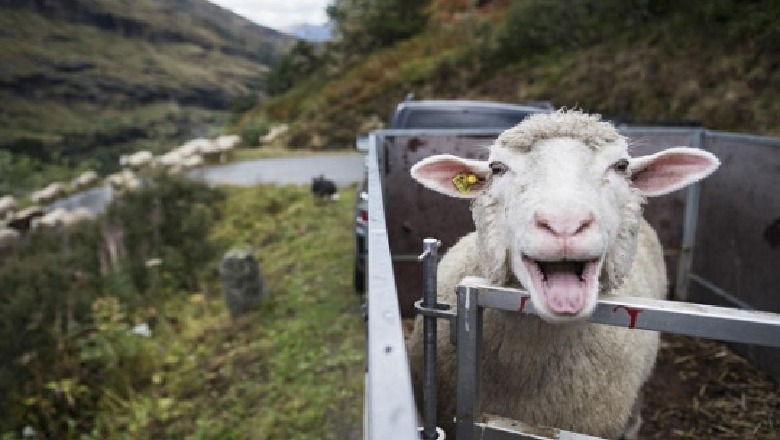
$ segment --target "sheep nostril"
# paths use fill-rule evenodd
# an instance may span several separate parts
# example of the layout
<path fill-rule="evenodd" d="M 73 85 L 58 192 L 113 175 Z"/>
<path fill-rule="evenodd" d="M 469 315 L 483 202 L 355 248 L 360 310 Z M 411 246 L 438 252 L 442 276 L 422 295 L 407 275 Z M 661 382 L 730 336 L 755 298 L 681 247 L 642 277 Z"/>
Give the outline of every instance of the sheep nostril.
<path fill-rule="evenodd" d="M 558 234 L 547 221 L 538 219 L 536 222 L 536 226 L 540 229 L 553 235 L 558 235 Z"/>
<path fill-rule="evenodd" d="M 577 229 L 574 234 L 575 235 L 579 234 L 585 231 L 591 227 L 594 221 L 593 217 L 592 216 L 587 219 L 583 221 Z"/>

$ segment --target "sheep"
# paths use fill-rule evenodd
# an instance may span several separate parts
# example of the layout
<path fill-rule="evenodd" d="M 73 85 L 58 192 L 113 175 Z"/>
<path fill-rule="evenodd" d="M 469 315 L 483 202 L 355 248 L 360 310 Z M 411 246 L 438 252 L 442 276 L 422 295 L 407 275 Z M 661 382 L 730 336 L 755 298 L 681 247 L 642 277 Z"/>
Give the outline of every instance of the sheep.
<path fill-rule="evenodd" d="M 316 197 L 323 200 L 327 198 L 334 200 L 338 198 L 337 186 L 332 180 L 326 179 L 321 173 L 321 175 L 312 179 L 311 190 L 312 194 Z"/>
<path fill-rule="evenodd" d="M 214 140 L 214 144 L 222 151 L 229 151 L 233 149 L 239 145 L 241 141 L 240 135 L 223 135 L 218 137 Z"/>
<path fill-rule="evenodd" d="M 4 196 L 0 197 L 0 219 L 3 219 L 12 214 L 17 205 L 16 200 L 13 196 L 9 195 Z"/>
<path fill-rule="evenodd" d="M 39 206 L 31 206 L 14 214 L 13 218 L 8 221 L 8 225 L 9 227 L 21 232 L 29 230 L 31 225 L 34 220 L 45 215 L 46 213 L 44 209 Z"/>
<path fill-rule="evenodd" d="M 97 217 L 92 211 L 87 208 L 82 206 L 68 212 L 66 216 L 63 217 L 62 222 L 65 227 L 70 227 L 77 224 L 81 223 L 85 221 L 93 220 Z"/>
<path fill-rule="evenodd" d="M 123 169 L 121 172 L 112 174 L 107 176 L 106 180 L 117 193 L 120 194 L 125 191 L 130 190 L 134 190 L 140 188 L 141 182 L 136 173 L 129 169 Z"/>
<path fill-rule="evenodd" d="M 85 189 L 93 185 L 98 182 L 99 178 L 98 174 L 95 171 L 89 170 L 82 173 L 71 181 L 71 186 L 74 190 L 78 190 Z"/>
<path fill-rule="evenodd" d="M 173 150 L 160 156 L 156 159 L 156 164 L 160 165 L 164 167 L 173 167 L 179 165 L 182 160 L 183 160 L 183 156 L 180 154 L 178 150 Z"/>
<path fill-rule="evenodd" d="M 124 155 L 120 156 L 119 164 L 124 167 L 128 167 L 136 169 L 140 169 L 150 165 L 153 161 L 154 157 L 152 153 L 148 151 L 143 150 L 129 155 Z"/>
<path fill-rule="evenodd" d="M 30 199 L 32 202 L 37 204 L 42 203 L 50 203 L 67 194 L 67 186 L 60 182 L 54 182 L 42 189 L 34 192 L 30 195 Z"/>
<path fill-rule="evenodd" d="M 204 150 L 212 149 L 213 143 L 211 140 L 203 138 L 199 138 L 188 141 L 184 144 L 173 151 L 178 151 L 180 156 L 184 158 L 200 154 Z"/>
<path fill-rule="evenodd" d="M 56 208 L 38 219 L 33 221 L 33 228 L 35 229 L 48 227 L 49 228 L 61 227 L 68 228 L 85 221 L 94 219 L 96 215 L 87 208 L 83 207 L 79 207 L 70 211 L 63 208 Z"/>
<path fill-rule="evenodd" d="M 442 302 L 456 305 L 455 287 L 462 280 L 481 283 L 526 289 L 539 316 L 488 309 L 484 311 L 482 376 L 479 411 L 542 426 L 550 426 L 607 438 L 636 438 L 641 422 L 638 396 L 655 363 L 660 338 L 656 332 L 590 324 L 584 321 L 593 311 L 600 293 L 663 299 L 668 288 L 662 250 L 655 232 L 640 215 L 646 197 L 665 194 L 707 177 L 720 163 L 711 153 L 678 146 L 649 156 L 630 158 L 626 139 L 599 116 L 575 111 L 560 111 L 549 114 L 538 114 L 503 132 L 491 146 L 488 161 L 479 161 L 444 155 L 428 157 L 411 167 L 412 177 L 424 186 L 449 196 L 470 200 L 476 230 L 461 238 L 445 255 L 439 264 L 437 294 Z M 442 324 L 438 329 L 439 420 L 451 434 L 454 409 L 456 356 L 449 340 L 449 328 Z M 418 317 L 408 343 L 414 384 L 418 397 L 422 388 L 422 317 Z"/>
<path fill-rule="evenodd" d="M 204 165 L 204 161 L 203 156 L 199 155 L 193 155 L 183 159 L 178 165 L 184 169 L 189 169 L 198 167 Z"/>
<path fill-rule="evenodd" d="M 65 217 L 69 214 L 64 208 L 58 207 L 49 212 L 37 219 L 32 222 L 32 229 L 46 228 L 45 227 L 53 228 L 64 224 Z"/>
<path fill-rule="evenodd" d="M 227 161 L 228 155 L 240 144 L 241 140 L 240 136 L 236 135 L 223 135 L 217 137 L 214 141 L 214 145 L 219 155 L 219 161 L 223 163 Z M 207 154 L 204 150 L 203 153 L 205 155 Z"/>
<path fill-rule="evenodd" d="M 271 128 L 266 135 L 260 137 L 259 141 L 263 145 L 270 144 L 278 139 L 287 132 L 289 128 L 287 124 L 281 124 Z"/>

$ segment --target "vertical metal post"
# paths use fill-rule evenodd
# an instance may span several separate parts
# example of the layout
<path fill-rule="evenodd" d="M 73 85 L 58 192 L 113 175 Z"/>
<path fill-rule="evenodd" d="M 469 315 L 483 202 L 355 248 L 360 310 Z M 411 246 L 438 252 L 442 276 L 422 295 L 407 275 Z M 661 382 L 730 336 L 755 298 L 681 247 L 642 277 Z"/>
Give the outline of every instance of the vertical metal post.
<path fill-rule="evenodd" d="M 687 192 L 683 228 L 683 233 L 681 250 L 678 265 L 677 276 L 674 295 L 677 300 L 684 301 L 688 300 L 689 275 L 691 271 L 694 245 L 697 226 L 699 208 L 701 187 L 701 182 L 696 182 L 688 187 Z M 699 129 L 693 137 L 691 146 L 695 148 L 702 148 L 704 145 L 704 138 L 707 130 Z"/>
<path fill-rule="evenodd" d="M 436 344 L 437 336 L 437 329 L 436 316 L 425 316 L 423 320 L 424 342 L 424 380 L 423 385 L 424 408 L 423 412 L 424 422 L 422 439 L 427 440 L 434 440 L 438 438 L 436 413 L 437 409 L 436 358 L 437 348 Z M 435 308 L 437 303 L 437 276 L 438 249 L 441 244 L 438 240 L 431 238 L 426 238 L 423 243 L 424 251 L 422 255 L 423 261 L 423 306 L 429 308 Z"/>
<path fill-rule="evenodd" d="M 457 385 L 456 408 L 456 439 L 461 440 L 473 440 L 475 436 L 475 416 L 479 403 L 480 366 L 481 362 L 480 348 L 482 327 L 482 314 L 478 302 L 478 288 L 459 286 L 457 292 L 458 299 L 457 320 Z"/>

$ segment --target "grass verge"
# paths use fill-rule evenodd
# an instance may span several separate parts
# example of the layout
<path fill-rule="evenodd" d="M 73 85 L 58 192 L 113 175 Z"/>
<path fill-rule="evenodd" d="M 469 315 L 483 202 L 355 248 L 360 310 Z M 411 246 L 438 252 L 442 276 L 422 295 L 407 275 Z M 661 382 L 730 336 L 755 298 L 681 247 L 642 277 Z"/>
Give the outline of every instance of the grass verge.
<path fill-rule="evenodd" d="M 70 350 L 58 349 L 52 371 L 43 375 L 42 382 L 14 404 L 15 417 L 0 436 L 3 440 L 20 439 L 33 433 L 36 437 L 90 440 L 105 439 L 316 439 L 360 438 L 361 433 L 365 330 L 360 311 L 361 299 L 352 289 L 354 187 L 343 189 L 340 201 L 316 203 L 306 186 L 226 187 L 222 198 L 208 202 L 219 211 L 218 219 L 203 237 L 222 251 L 235 247 L 251 250 L 258 260 L 269 295 L 257 309 L 231 321 L 221 293 L 217 267 L 220 251 L 195 275 L 197 288 L 180 287 L 171 282 L 166 258 L 142 293 L 127 302 L 121 294 L 130 278 L 114 276 L 91 304 L 92 328 L 88 331 L 71 335 Z M 151 334 L 139 334 L 129 328 L 147 323 Z M 179 217 L 181 231 L 192 217 Z"/>

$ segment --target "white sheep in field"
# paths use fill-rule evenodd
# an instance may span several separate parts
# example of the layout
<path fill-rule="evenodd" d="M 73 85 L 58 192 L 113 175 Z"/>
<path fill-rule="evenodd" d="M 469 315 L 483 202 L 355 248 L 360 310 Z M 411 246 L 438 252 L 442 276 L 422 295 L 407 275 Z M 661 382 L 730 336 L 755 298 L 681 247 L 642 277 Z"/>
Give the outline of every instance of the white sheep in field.
<path fill-rule="evenodd" d="M 277 140 L 289 130 L 289 126 L 286 124 L 281 124 L 271 128 L 266 135 L 260 137 L 259 141 L 261 145 L 269 144 Z"/>
<path fill-rule="evenodd" d="M 222 135 L 217 137 L 214 141 L 214 143 L 220 151 L 230 151 L 236 148 L 240 143 L 241 139 L 239 135 Z"/>
<path fill-rule="evenodd" d="M 153 161 L 154 157 L 152 153 L 145 150 L 144 150 L 128 155 L 124 155 L 120 156 L 119 164 L 123 167 L 128 167 L 132 168 L 137 169 L 143 168 L 149 166 Z"/>
<path fill-rule="evenodd" d="M 60 182 L 54 182 L 42 189 L 34 192 L 30 196 L 30 200 L 34 203 L 38 204 L 41 203 L 50 203 L 66 195 L 67 193 L 67 189 L 66 185 Z"/>
<path fill-rule="evenodd" d="M 61 226 L 61 227 L 68 228 L 85 221 L 94 219 L 96 215 L 87 208 L 83 207 L 79 207 L 73 210 L 67 210 L 63 208 L 56 208 L 33 222 L 33 228 L 53 228 Z"/>
<path fill-rule="evenodd" d="M 198 138 L 189 141 L 175 149 L 181 157 L 185 158 L 201 154 L 204 150 L 208 150 L 213 148 L 214 144 L 211 140 L 204 138 Z"/>
<path fill-rule="evenodd" d="M 199 155 L 194 155 L 185 158 L 181 160 L 181 161 L 178 165 L 183 169 L 190 169 L 198 167 L 204 165 L 205 162 L 203 156 Z"/>
<path fill-rule="evenodd" d="M 119 194 L 128 190 L 135 190 L 141 187 L 141 180 L 131 169 L 123 169 L 121 172 L 115 173 L 108 176 L 106 178 L 107 183 Z"/>
<path fill-rule="evenodd" d="M 630 158 L 626 139 L 600 117 L 572 110 L 531 116 L 517 126 L 502 133 L 493 144 L 487 161 L 468 160 L 446 155 L 428 157 L 411 168 L 412 176 L 424 186 L 449 196 L 471 199 L 476 231 L 465 236 L 445 254 L 438 267 L 438 296 L 441 301 L 456 305 L 455 286 L 467 276 L 475 276 L 486 284 L 527 289 L 537 316 L 487 309 L 484 315 L 480 411 L 543 426 L 549 426 L 609 438 L 636 438 L 640 424 L 638 393 L 654 367 L 660 336 L 655 332 L 590 324 L 583 320 L 592 313 L 600 293 L 664 299 L 667 289 L 662 249 L 653 230 L 642 217 L 644 198 L 669 193 L 709 175 L 720 163 L 712 154 L 696 149 L 676 147 L 649 156 Z M 443 324 L 438 327 L 439 420 L 451 432 L 455 398 L 455 352 L 449 341 L 449 328 Z M 422 388 L 422 319 L 418 316 L 409 344 L 412 372 L 418 397 Z"/>
<path fill-rule="evenodd" d="M 16 209 L 17 203 L 15 198 L 11 195 L 8 195 L 0 197 L 0 220 L 1 220 L 12 214 L 14 209 Z"/>
<path fill-rule="evenodd" d="M 84 172 L 74 179 L 71 183 L 71 187 L 75 190 L 79 190 L 87 188 L 93 185 L 98 182 L 99 178 L 98 174 L 95 171 L 89 170 Z"/>
<path fill-rule="evenodd" d="M 47 227 L 52 228 L 56 227 L 64 223 L 64 220 L 68 213 L 64 208 L 58 207 L 49 212 L 37 219 L 33 221 L 32 225 L 33 229 L 43 228 Z"/>
<path fill-rule="evenodd" d="M 87 208 L 82 206 L 83 207 L 78 207 L 70 211 L 62 218 L 63 226 L 67 228 L 86 221 L 95 219 L 96 215 L 91 211 Z"/>

